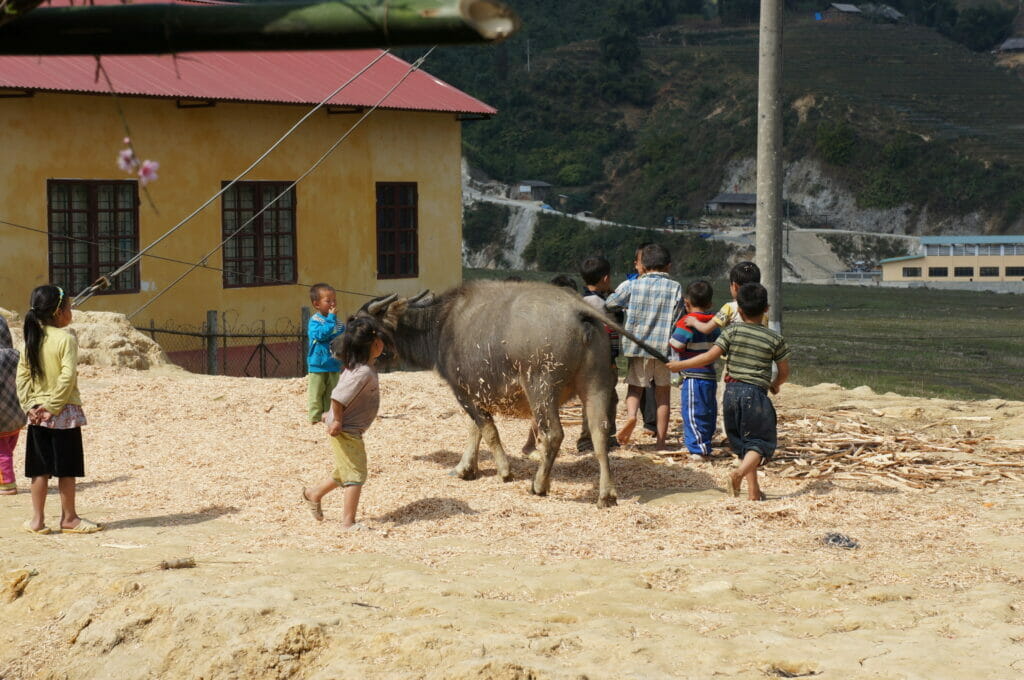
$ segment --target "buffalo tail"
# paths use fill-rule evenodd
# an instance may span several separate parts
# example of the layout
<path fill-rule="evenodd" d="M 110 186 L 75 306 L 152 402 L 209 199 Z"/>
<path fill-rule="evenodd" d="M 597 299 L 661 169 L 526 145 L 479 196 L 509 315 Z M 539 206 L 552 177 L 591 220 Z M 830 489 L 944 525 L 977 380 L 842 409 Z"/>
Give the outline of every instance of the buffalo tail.
<path fill-rule="evenodd" d="M 617 330 L 621 336 L 628 338 L 653 357 L 664 363 L 670 361 L 662 352 L 652 347 L 606 316 L 601 314 L 595 310 L 591 309 L 581 312 L 585 315 Z"/>

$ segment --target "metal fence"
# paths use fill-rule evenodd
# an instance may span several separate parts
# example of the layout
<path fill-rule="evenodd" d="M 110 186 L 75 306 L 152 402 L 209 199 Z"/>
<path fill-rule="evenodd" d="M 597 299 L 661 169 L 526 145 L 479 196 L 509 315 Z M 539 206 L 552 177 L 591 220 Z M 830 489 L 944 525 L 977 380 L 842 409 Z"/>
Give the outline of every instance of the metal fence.
<path fill-rule="evenodd" d="M 869 281 L 880 280 L 882 274 L 881 270 L 870 270 L 866 271 L 856 271 L 838 272 L 834 274 L 834 279 L 837 281 Z"/>
<path fill-rule="evenodd" d="M 270 327 L 263 321 L 245 325 L 230 321 L 228 313 L 208 310 L 206 323 L 196 326 L 180 325 L 172 322 L 158 323 L 152 320 L 148 326 L 137 327 L 161 346 L 171 361 L 189 371 L 202 374 L 250 377 L 298 377 L 306 374 L 308 308 L 303 308 L 301 318 L 296 322 L 280 320 Z"/>

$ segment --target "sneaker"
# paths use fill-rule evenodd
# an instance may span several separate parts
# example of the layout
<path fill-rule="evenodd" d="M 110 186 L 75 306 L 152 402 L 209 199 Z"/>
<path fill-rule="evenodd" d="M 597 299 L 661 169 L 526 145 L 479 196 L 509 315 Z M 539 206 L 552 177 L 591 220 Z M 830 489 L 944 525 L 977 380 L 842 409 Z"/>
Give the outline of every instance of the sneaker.
<path fill-rule="evenodd" d="M 586 453 L 591 452 L 594 450 L 592 441 L 588 440 L 577 442 L 576 449 L 578 453 Z"/>
<path fill-rule="evenodd" d="M 690 462 L 708 462 L 708 457 L 698 454 L 691 453 L 689 456 Z"/>

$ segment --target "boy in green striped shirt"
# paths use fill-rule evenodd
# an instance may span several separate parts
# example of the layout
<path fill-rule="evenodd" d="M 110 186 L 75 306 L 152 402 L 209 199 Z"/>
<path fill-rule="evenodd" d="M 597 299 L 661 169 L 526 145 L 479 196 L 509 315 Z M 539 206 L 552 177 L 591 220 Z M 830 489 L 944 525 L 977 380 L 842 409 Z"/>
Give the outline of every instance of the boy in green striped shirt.
<path fill-rule="evenodd" d="M 780 386 L 788 379 L 790 350 L 781 334 L 761 325 L 768 306 L 766 289 L 760 283 L 746 283 L 738 289 L 736 300 L 742 322 L 731 324 L 725 328 L 711 349 L 689 360 L 670 362 L 666 366 L 673 372 L 709 365 L 724 355 L 726 359 L 726 387 L 723 402 L 723 417 L 726 433 L 732 448 L 741 461 L 739 467 L 730 475 L 729 488 L 731 495 L 738 496 L 742 482 L 746 479 L 748 486 L 748 499 L 758 501 L 766 499 L 758 484 L 757 468 L 771 458 L 777 446 L 777 417 L 768 393 L 777 394 Z M 777 364 L 779 374 L 773 379 L 772 364 Z"/>

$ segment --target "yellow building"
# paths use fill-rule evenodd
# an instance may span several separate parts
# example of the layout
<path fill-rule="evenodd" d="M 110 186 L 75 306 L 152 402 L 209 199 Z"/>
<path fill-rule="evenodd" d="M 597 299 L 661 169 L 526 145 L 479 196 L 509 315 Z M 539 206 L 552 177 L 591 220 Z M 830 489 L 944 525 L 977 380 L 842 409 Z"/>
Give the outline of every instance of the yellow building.
<path fill-rule="evenodd" d="M 880 260 L 883 282 L 929 283 L 971 283 L 1024 282 L 1024 236 L 960 236 L 956 237 L 921 237 L 922 254 Z"/>
<path fill-rule="evenodd" d="M 339 313 L 352 312 L 372 295 L 446 289 L 461 281 L 461 118 L 494 115 L 492 108 L 421 71 L 412 72 L 364 121 L 360 118 L 409 72 L 409 64 L 387 54 L 333 97 L 236 184 L 176 230 L 171 230 L 216 194 L 277 141 L 309 110 L 381 54 L 376 49 L 344 52 L 248 53 L 103 57 L 101 72 L 91 57 L 0 57 L 0 306 L 24 312 L 31 289 L 46 282 L 58 283 L 74 294 L 162 237 L 138 264 L 113 280 L 110 289 L 87 300 L 82 309 L 135 313 L 133 324 L 203 324 L 208 309 L 228 314 L 240 324 L 298 320 L 301 306 L 309 306 L 307 286 L 324 280 L 339 289 Z M 144 185 L 135 166 L 118 169 L 128 127 L 136 162 L 158 161 L 158 178 Z M 290 189 L 336 141 L 349 135 L 317 169 Z M 174 284 L 196 261 L 203 265 Z"/>

